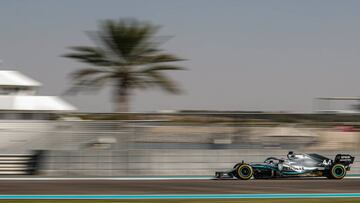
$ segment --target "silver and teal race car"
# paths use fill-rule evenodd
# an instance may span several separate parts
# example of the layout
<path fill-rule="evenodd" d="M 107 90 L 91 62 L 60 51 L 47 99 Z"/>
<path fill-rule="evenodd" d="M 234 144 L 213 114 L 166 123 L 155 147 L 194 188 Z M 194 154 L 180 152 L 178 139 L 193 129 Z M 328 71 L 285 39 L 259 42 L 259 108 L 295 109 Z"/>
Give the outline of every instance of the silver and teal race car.
<path fill-rule="evenodd" d="M 237 163 L 231 170 L 224 172 L 215 172 L 215 178 L 220 179 L 238 179 L 247 180 L 252 178 L 259 179 L 279 178 L 286 177 L 326 177 L 332 179 L 341 179 L 345 177 L 354 161 L 354 157 L 348 154 L 337 154 L 333 160 L 318 154 L 312 153 L 307 154 L 305 153 L 295 153 L 291 151 L 287 154 L 287 159 L 271 157 L 268 158 L 263 162 L 243 163 L 245 162 Z"/>

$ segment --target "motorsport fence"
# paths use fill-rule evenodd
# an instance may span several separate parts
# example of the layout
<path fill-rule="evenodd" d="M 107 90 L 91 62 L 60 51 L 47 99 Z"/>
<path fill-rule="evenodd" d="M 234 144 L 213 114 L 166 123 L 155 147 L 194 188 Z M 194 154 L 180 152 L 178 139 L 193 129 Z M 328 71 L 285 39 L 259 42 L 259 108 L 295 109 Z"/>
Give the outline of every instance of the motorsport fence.
<path fill-rule="evenodd" d="M 317 152 L 330 158 L 334 158 L 337 153 L 348 153 L 356 157 L 351 173 L 360 175 L 360 163 L 358 159 L 360 155 L 360 137 L 358 131 L 347 126 L 310 127 L 298 124 L 283 124 L 268 126 L 255 126 L 219 124 L 207 124 L 195 125 L 163 122 L 159 121 L 145 122 L 92 121 L 0 121 L 0 128 L 0 149 L 2 153 L 20 153 L 33 150 L 43 150 L 39 174 L 53 176 L 159 176 L 164 175 L 175 176 L 202 175 L 206 176 L 213 175 L 216 170 L 230 169 L 236 162 L 262 161 L 267 157 L 272 156 L 285 157 L 288 151 L 303 152 Z"/>

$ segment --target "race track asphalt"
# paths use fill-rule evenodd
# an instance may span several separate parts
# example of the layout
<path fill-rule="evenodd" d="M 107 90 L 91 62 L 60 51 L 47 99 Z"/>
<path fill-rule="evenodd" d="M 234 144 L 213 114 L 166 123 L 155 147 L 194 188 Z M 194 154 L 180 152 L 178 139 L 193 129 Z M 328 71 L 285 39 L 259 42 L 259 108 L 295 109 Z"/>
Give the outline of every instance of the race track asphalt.
<path fill-rule="evenodd" d="M 360 193 L 360 179 L 347 179 L 339 180 L 317 179 L 279 179 L 277 180 L 251 180 L 247 181 L 233 180 L 0 180 L 0 194 L 40 194 L 44 195 L 49 194 L 140 194 L 233 194 L 280 193 Z"/>

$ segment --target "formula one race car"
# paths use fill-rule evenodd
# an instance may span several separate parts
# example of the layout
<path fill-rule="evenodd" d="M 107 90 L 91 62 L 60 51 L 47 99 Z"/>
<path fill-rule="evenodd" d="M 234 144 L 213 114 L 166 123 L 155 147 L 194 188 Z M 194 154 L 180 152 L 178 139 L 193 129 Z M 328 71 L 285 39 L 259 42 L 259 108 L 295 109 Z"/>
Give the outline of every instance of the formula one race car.
<path fill-rule="evenodd" d="M 218 179 L 233 179 L 235 178 L 245 180 L 253 178 L 258 179 L 279 178 L 284 177 L 326 177 L 332 179 L 342 179 L 350 169 L 351 164 L 353 164 L 355 157 L 347 154 L 337 154 L 333 160 L 315 153 L 307 154 L 303 153 L 297 154 L 290 151 L 287 156 L 287 159 L 284 159 L 272 157 L 267 158 L 263 163 L 249 163 L 249 164 L 242 162 L 235 165 L 232 170 L 225 172 L 216 172 L 214 176 Z"/>

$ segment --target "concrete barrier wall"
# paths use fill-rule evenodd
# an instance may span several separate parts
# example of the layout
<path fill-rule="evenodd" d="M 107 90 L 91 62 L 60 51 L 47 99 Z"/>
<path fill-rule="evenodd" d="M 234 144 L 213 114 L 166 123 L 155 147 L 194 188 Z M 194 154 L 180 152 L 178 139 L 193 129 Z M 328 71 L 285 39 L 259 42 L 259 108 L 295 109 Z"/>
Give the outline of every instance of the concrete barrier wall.
<path fill-rule="evenodd" d="M 247 162 L 254 161 L 261 161 L 270 156 L 285 157 L 289 150 L 300 152 L 316 152 L 332 158 L 338 153 L 349 153 L 357 157 L 351 173 L 360 173 L 360 141 L 359 133 L 355 131 L 342 131 L 333 127 L 321 128 L 309 127 L 293 124 L 268 127 L 256 126 L 241 126 L 212 124 L 204 125 L 178 125 L 159 122 L 128 123 L 105 121 L 73 121 L 69 122 L 49 121 L 28 122 L 8 121 L 1 121 L 0 126 L 0 152 L 7 152 L 18 153 L 31 150 L 45 150 L 45 155 L 41 169 L 41 174 L 52 176 L 134 176 L 165 175 L 213 175 L 214 171 L 232 168 L 234 164 L 243 160 Z"/>
<path fill-rule="evenodd" d="M 231 168 L 238 162 L 244 161 L 247 162 L 262 162 L 266 158 L 270 156 L 281 157 L 285 158 L 287 151 L 267 150 L 268 151 L 250 150 L 166 150 L 151 150 L 108 151 L 50 151 L 47 155 L 45 164 L 42 169 L 45 175 L 56 176 L 152 176 L 175 175 L 201 175 L 206 176 L 213 175 L 216 170 L 226 170 Z M 350 174 L 360 174 L 360 162 L 356 159 Z M 333 159 L 337 152 L 332 152 L 320 151 L 319 153 Z M 352 151 L 341 151 L 344 153 L 349 153 L 356 157 L 360 157 L 360 153 Z"/>

